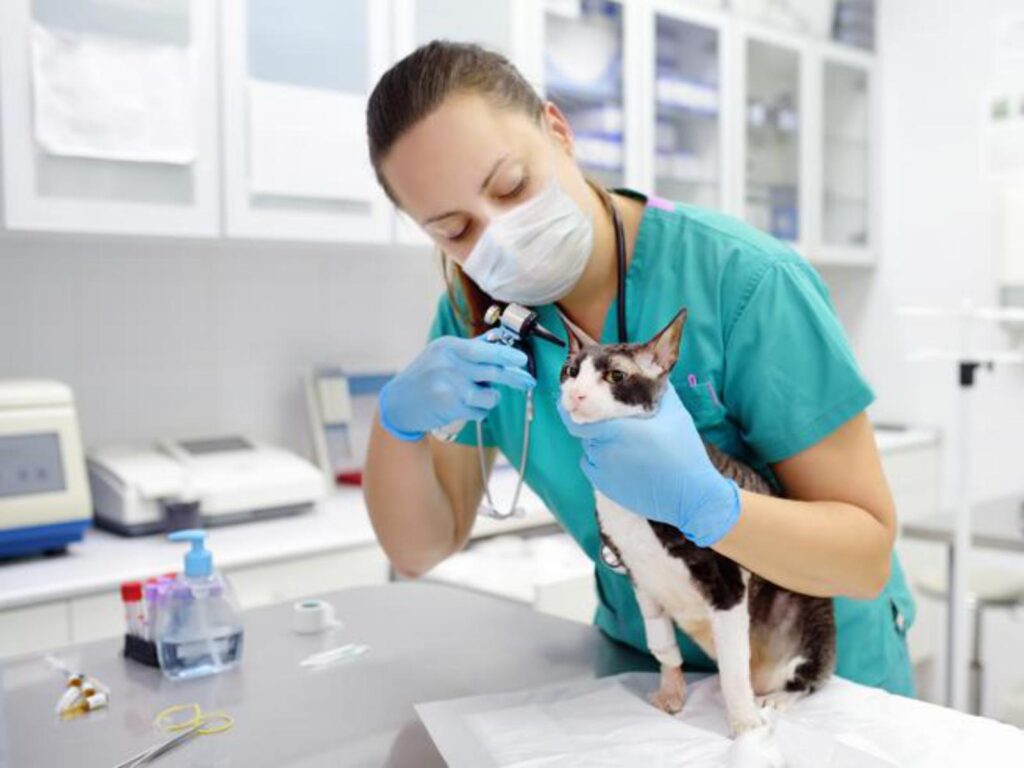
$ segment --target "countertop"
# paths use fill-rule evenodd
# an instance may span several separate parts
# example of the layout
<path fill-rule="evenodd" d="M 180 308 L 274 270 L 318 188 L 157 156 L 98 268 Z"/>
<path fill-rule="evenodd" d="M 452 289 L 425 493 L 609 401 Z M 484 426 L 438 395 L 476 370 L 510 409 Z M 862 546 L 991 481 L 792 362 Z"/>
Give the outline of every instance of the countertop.
<path fill-rule="evenodd" d="M 121 658 L 116 640 L 99 641 L 54 652 L 71 667 L 91 673 L 111 688 L 110 707 L 64 723 L 52 713 L 64 680 L 39 654 L 0 663 L 0 767 L 82 765 L 111 766 L 166 738 L 150 725 L 155 713 L 172 704 L 197 702 L 204 711 L 223 710 L 236 720 L 232 731 L 196 738 L 160 758 L 159 766 L 333 767 L 340 766 L 377 766 L 429 768 L 445 764 L 412 707 L 420 702 L 521 689 L 563 680 L 598 677 L 634 670 L 654 670 L 652 659 L 608 639 L 595 627 L 546 616 L 512 602 L 444 586 L 421 583 L 398 583 L 335 592 L 320 596 L 333 605 L 345 626 L 320 636 L 298 636 L 289 630 L 290 604 L 278 604 L 246 612 L 243 660 L 240 666 L 221 675 L 181 682 L 165 681 L 159 671 Z M 349 642 L 366 643 L 370 650 L 356 659 L 319 669 L 298 666 L 307 655 Z"/>
<path fill-rule="evenodd" d="M 71 545 L 65 554 L 0 561 L 0 610 L 114 590 L 121 582 L 179 569 L 184 546 L 168 542 L 163 535 L 126 538 L 92 527 L 81 542 Z M 219 568 L 225 570 L 354 547 L 377 546 L 360 488 L 340 488 L 309 512 L 295 516 L 209 528 L 208 544 Z M 531 489 L 524 486 L 520 504 L 528 511 L 524 517 L 501 521 L 478 517 L 471 535 L 475 538 L 558 523 Z M 881 452 L 893 452 L 934 444 L 939 439 L 936 432 L 925 429 L 889 429 L 876 426 L 876 439 Z M 513 496 L 516 474 L 507 464 L 494 470 L 490 487 L 498 505 L 503 508 Z"/>
<path fill-rule="evenodd" d="M 1012 496 L 976 504 L 971 510 L 971 539 L 973 547 L 993 549 L 1024 554 L 1024 496 Z M 904 524 L 901 529 L 904 536 L 952 545 L 955 521 L 953 510 Z"/>
<path fill-rule="evenodd" d="M 87 532 L 83 541 L 70 546 L 65 554 L 0 561 L 0 610 L 116 590 L 120 583 L 180 569 L 185 546 L 167 541 L 163 534 L 128 538 L 92 527 Z M 341 488 L 310 511 L 293 516 L 208 528 L 208 544 L 218 568 L 226 570 L 338 550 L 377 545 L 360 488 Z M 556 523 L 537 496 L 524 487 L 521 502 L 528 512 L 524 517 L 501 521 L 479 517 L 472 535 L 478 537 Z M 514 471 L 495 470 L 492 482 L 492 492 L 500 506 L 511 498 L 515 481 Z"/>

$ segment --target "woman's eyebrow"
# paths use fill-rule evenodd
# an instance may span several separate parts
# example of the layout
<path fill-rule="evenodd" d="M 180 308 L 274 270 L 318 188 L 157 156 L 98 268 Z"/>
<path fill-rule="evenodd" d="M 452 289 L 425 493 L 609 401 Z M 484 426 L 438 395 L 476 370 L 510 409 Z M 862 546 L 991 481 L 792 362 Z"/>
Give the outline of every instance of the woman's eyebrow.
<path fill-rule="evenodd" d="M 508 159 L 511 153 L 506 153 L 498 158 L 488 173 L 483 180 L 479 188 L 481 192 L 485 191 L 497 171 L 503 162 Z M 450 211 L 429 217 L 422 222 L 422 226 L 426 226 L 445 218 L 458 214 L 460 211 Z"/>

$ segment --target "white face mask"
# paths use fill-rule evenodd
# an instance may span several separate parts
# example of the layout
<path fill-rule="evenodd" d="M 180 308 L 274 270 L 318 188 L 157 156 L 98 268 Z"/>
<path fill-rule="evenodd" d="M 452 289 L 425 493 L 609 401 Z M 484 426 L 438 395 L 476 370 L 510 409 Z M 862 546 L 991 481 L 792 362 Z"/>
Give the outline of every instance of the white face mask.
<path fill-rule="evenodd" d="M 554 302 L 566 296 L 575 286 L 583 272 L 592 251 L 594 234 L 592 221 L 552 177 L 551 181 L 534 197 L 492 219 L 475 245 L 462 267 L 478 286 L 495 299 L 535 306 Z"/>

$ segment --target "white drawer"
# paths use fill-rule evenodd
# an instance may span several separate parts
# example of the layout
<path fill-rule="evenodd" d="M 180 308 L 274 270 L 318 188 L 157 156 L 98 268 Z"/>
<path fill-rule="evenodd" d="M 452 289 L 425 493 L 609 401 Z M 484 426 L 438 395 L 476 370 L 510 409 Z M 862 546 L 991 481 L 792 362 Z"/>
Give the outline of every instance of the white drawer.
<path fill-rule="evenodd" d="M 377 545 L 316 555 L 295 559 L 229 570 L 227 573 L 243 609 L 302 598 L 313 594 L 358 586 L 386 583 L 390 567 L 383 552 Z"/>
<path fill-rule="evenodd" d="M 69 605 L 71 643 L 81 643 L 123 635 L 125 631 L 124 609 L 118 589 L 112 589 L 107 593 L 91 595 L 70 600 Z"/>
<path fill-rule="evenodd" d="M 32 652 L 37 652 L 69 644 L 71 640 L 68 616 L 67 602 L 61 601 L 0 611 L 0 658 Z"/>

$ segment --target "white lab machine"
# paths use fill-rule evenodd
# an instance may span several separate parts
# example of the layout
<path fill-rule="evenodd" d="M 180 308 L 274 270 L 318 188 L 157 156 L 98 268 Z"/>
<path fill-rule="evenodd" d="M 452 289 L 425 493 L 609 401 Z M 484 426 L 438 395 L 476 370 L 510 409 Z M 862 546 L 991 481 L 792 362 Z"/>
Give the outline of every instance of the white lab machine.
<path fill-rule="evenodd" d="M 98 525 L 124 535 L 141 535 L 163 531 L 167 526 L 165 505 L 172 502 L 198 501 L 202 525 L 208 526 L 301 513 L 309 509 L 326 494 L 327 486 L 321 472 L 307 460 L 289 451 L 238 436 L 226 436 L 213 438 L 160 441 L 154 449 L 113 446 L 91 450 L 88 457 L 88 468 Z"/>
<path fill-rule="evenodd" d="M 0 558 L 66 549 L 68 544 L 81 539 L 91 520 L 91 504 L 78 421 L 70 388 L 60 382 L 35 380 L 0 380 Z"/>
<path fill-rule="evenodd" d="M 310 369 L 305 379 L 307 409 L 316 460 L 330 484 L 360 484 L 368 443 L 380 390 L 393 374 L 368 372 L 354 373 L 338 365 L 321 365 Z"/>

